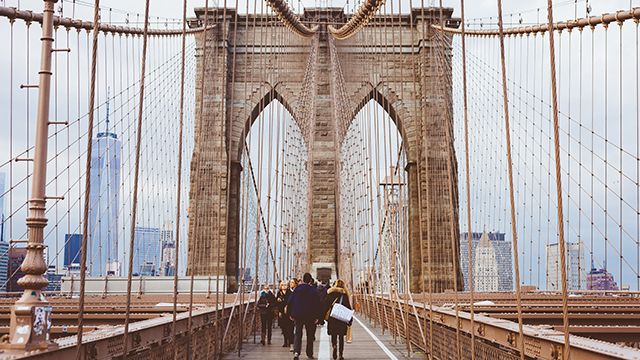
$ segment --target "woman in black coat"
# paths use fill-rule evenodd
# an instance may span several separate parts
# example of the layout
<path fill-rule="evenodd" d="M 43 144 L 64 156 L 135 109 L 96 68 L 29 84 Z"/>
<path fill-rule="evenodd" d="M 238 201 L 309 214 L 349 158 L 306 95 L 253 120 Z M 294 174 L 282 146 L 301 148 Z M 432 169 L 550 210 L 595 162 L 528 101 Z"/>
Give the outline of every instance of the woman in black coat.
<path fill-rule="evenodd" d="M 343 360 L 344 338 L 351 323 L 348 324 L 328 316 L 328 323 L 327 330 L 331 338 L 333 353 L 333 359 L 338 359 Z M 327 291 L 327 296 L 325 300 L 326 311 L 330 316 L 330 312 L 333 305 L 338 303 L 352 310 L 349 293 L 343 280 L 338 279 L 331 288 Z"/>
<path fill-rule="evenodd" d="M 286 306 L 288 302 L 291 295 L 291 291 L 286 281 L 282 281 L 280 284 L 280 288 L 277 294 L 276 301 L 277 306 L 278 310 L 278 324 L 281 328 L 284 339 L 284 343 L 281 347 L 289 347 L 293 345 L 293 322 L 289 317 L 286 311 Z"/>

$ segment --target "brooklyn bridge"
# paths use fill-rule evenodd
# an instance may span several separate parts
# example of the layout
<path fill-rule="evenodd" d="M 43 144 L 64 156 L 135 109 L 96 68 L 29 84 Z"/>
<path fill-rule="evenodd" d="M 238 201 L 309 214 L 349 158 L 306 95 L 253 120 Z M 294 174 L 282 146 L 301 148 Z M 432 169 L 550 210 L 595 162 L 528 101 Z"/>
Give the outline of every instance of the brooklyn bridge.
<path fill-rule="evenodd" d="M 318 287 L 344 280 L 355 312 L 344 354 L 346 359 L 640 359 L 640 9 L 633 1 L 545 0 L 530 1 L 336 0 L 207 0 L 195 1 L 5 0 L 0 7 L 0 179 L 0 359 L 282 359 L 294 356 L 273 323 L 273 343 L 265 344 L 258 301 L 262 293 L 310 273 Z M 327 326 L 317 326 L 313 357 L 333 360 Z"/>

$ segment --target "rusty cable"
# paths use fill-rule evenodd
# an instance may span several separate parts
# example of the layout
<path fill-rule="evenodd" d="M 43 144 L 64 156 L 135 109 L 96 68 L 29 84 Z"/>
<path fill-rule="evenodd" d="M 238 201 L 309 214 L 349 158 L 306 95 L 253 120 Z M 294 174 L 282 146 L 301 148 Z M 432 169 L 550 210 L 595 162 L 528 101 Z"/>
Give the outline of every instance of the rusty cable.
<path fill-rule="evenodd" d="M 268 5 L 269 5 L 283 24 L 291 31 L 303 37 L 311 37 L 316 33 L 318 29 L 318 25 L 312 28 L 308 27 L 301 22 L 299 17 L 291 10 L 285 0 L 267 0 Z"/>
<path fill-rule="evenodd" d="M 468 278 L 468 288 L 470 292 L 470 312 L 471 334 L 471 359 L 475 360 L 475 345 L 474 292 L 472 256 L 472 232 L 471 209 L 470 172 L 469 149 L 468 112 L 468 95 L 466 63 L 465 19 L 464 4 L 464 0 L 460 0 L 461 12 L 461 32 L 462 62 L 463 94 L 463 110 L 465 153 L 465 173 L 466 195 L 467 199 L 466 203 L 467 221 L 467 244 Z"/>
<path fill-rule="evenodd" d="M 172 340 L 174 351 L 174 359 L 178 359 L 178 348 L 176 345 L 176 324 L 177 312 L 178 290 L 178 283 L 179 279 L 178 274 L 179 250 L 180 230 L 181 192 L 182 167 L 183 155 L 182 157 L 183 141 L 184 113 L 184 94 L 185 72 L 186 29 L 187 0 L 183 0 L 183 22 L 181 48 L 181 72 L 180 95 L 179 126 L 178 161 L 176 212 L 176 222 L 174 246 L 174 277 L 172 327 Z"/>
<path fill-rule="evenodd" d="M 194 225 L 194 230 L 188 244 L 188 261 L 187 272 L 190 278 L 189 283 L 189 310 L 187 324 L 189 340 L 188 338 L 187 355 L 190 358 L 193 345 L 193 338 L 192 334 L 193 322 L 193 295 L 195 275 L 196 271 L 202 271 L 202 266 L 194 267 L 194 260 L 196 256 L 196 248 L 200 232 L 196 233 L 202 220 L 202 216 L 199 215 L 200 202 L 196 202 L 193 212 L 195 218 Z M 204 80 L 206 67 L 207 55 L 207 49 L 206 42 L 209 30 L 202 32 L 202 54 L 200 70 L 201 71 L 200 82 L 200 98 L 196 105 L 200 108 L 199 121 L 201 125 L 197 127 L 197 131 L 194 135 L 195 139 L 194 150 L 201 146 L 203 129 L 202 122 L 204 91 L 206 83 Z M 209 12 L 209 0 L 205 0 L 205 7 L 203 24 L 204 28 L 208 29 Z M 201 154 L 196 157 L 195 175 L 199 178 L 197 181 L 201 181 L 200 177 L 201 173 Z M 193 213 L 190 207 L 189 213 Z M 199 258 L 203 252 L 199 252 Z M 198 116 L 196 107 L 196 117 Z"/>
<path fill-rule="evenodd" d="M 140 35 L 144 35 L 144 29 L 132 27 L 115 25 L 102 23 L 94 18 L 94 22 L 85 21 L 78 19 L 63 17 L 54 15 L 53 20 L 54 26 L 62 26 L 79 30 L 95 31 L 116 34 Z M 20 10 L 14 7 L 4 7 L 0 6 L 0 17 L 5 17 L 9 19 L 19 19 L 29 23 L 34 22 L 42 23 L 43 19 L 43 14 L 25 10 Z M 154 36 L 182 36 L 183 29 L 170 30 L 164 29 L 147 29 L 147 34 Z M 192 34 L 202 32 L 206 29 L 209 30 L 216 25 L 209 27 L 205 26 L 186 29 L 186 34 Z"/>
<path fill-rule="evenodd" d="M 503 35 L 525 34 L 531 34 L 542 33 L 555 30 L 556 31 L 569 30 L 575 28 L 595 27 L 597 25 L 606 25 L 616 22 L 620 23 L 630 20 L 636 21 L 640 19 L 640 7 L 624 10 L 620 10 L 614 13 L 609 13 L 598 16 L 592 16 L 560 22 L 550 24 L 544 23 L 531 26 L 496 29 L 465 30 L 465 34 L 473 36 L 500 36 L 501 31 Z M 449 33 L 459 34 L 462 30 L 452 27 L 432 25 L 435 29 Z"/>
<path fill-rule="evenodd" d="M 525 356 L 522 311 L 522 303 L 520 287 L 519 264 L 518 254 L 517 235 L 515 206 L 515 202 L 513 184 L 513 170 L 511 150 L 510 124 L 508 102 L 506 68 L 503 27 L 502 10 L 502 0 L 498 0 L 498 17 L 499 31 L 500 57 L 502 73 L 502 80 L 503 100 L 505 127 L 506 150 L 510 208 L 511 226 L 514 262 L 514 266 L 516 289 L 518 328 L 519 335 L 518 344 L 521 359 L 524 360 Z M 559 157 L 559 148 L 556 149 Z"/>
<path fill-rule="evenodd" d="M 79 360 L 83 357 L 81 351 L 83 334 L 84 316 L 86 271 L 87 251 L 88 225 L 90 198 L 90 189 L 91 185 L 90 176 L 92 152 L 94 118 L 95 88 L 97 73 L 97 54 L 100 16 L 99 15 L 100 0 L 94 0 L 94 16 L 92 40 L 91 72 L 88 108 L 87 155 L 85 170 L 85 189 L 82 234 L 82 239 L 80 259 L 80 286 L 78 320 L 78 328 L 76 346 L 76 359 Z"/>
<path fill-rule="evenodd" d="M 123 341 L 123 355 L 125 360 L 127 357 L 131 303 L 131 294 L 134 251 L 134 240 L 137 210 L 138 198 L 139 173 L 141 144 L 142 126 L 145 83 L 145 71 L 148 40 L 149 6 L 150 0 L 145 0 L 145 12 L 141 66 L 139 94 L 138 115 L 136 139 L 136 152 L 132 212 L 130 231 L 129 263 L 127 281 L 127 297 Z"/>
<path fill-rule="evenodd" d="M 355 14 L 343 25 L 339 28 L 337 28 L 332 25 L 328 25 L 327 28 L 334 38 L 341 40 L 348 39 L 365 27 L 376 14 L 384 3 L 384 0 L 367 0 L 362 3 Z"/>
<path fill-rule="evenodd" d="M 455 222 L 456 212 L 453 193 L 453 185 L 454 179 L 452 174 L 455 170 L 454 169 L 453 159 L 455 155 L 453 152 L 452 119 L 453 115 L 450 111 L 448 104 L 445 109 L 445 127 L 444 132 L 447 146 L 446 153 L 447 183 L 447 189 L 449 201 L 449 232 L 451 251 L 451 262 L 455 308 L 455 316 L 457 325 L 460 321 L 459 311 L 459 293 L 458 282 L 459 270 L 457 260 L 459 254 L 456 250 L 459 246 Z M 444 38 L 440 43 L 436 50 L 440 52 L 442 58 L 437 62 L 438 76 L 438 80 L 444 78 L 445 76 L 442 64 L 449 60 L 444 53 L 444 47 L 450 47 L 449 43 Z M 456 326 L 456 348 L 458 359 L 462 358 L 460 326 Z M 449 100 L 450 95 L 446 90 L 432 82 L 433 87 L 437 87 L 438 94 L 442 96 L 445 100 Z M 444 18 L 442 0 L 439 0 L 439 23 L 444 27 Z M 435 36 L 439 36 L 436 32 Z"/>
<path fill-rule="evenodd" d="M 561 355 L 565 360 L 570 358 L 570 341 L 568 311 L 567 278 L 566 269 L 566 255 L 565 250 L 564 227 L 563 208 L 560 155 L 558 106 L 556 76 L 555 57 L 555 53 L 553 13 L 553 7 L 552 0 L 548 0 L 548 27 L 551 87 L 554 139 L 555 169 L 557 197 L 557 207 L 559 244 L 561 267 L 563 324 L 564 342 L 564 350 Z M 521 309 L 519 309 L 519 327 L 522 335 L 522 328 Z M 505 108 L 506 106 L 506 78 L 503 77 L 505 92 Z M 522 343 L 522 352 L 524 352 L 524 339 L 521 339 Z M 514 261 L 517 269 L 517 256 Z M 520 358 L 525 358 L 523 353 Z M 519 292 L 519 284 L 517 281 L 518 290 Z M 514 236 L 514 247 L 516 246 Z M 503 68 L 504 66 L 504 57 L 503 59 Z M 516 270 L 516 278 L 518 274 Z"/>

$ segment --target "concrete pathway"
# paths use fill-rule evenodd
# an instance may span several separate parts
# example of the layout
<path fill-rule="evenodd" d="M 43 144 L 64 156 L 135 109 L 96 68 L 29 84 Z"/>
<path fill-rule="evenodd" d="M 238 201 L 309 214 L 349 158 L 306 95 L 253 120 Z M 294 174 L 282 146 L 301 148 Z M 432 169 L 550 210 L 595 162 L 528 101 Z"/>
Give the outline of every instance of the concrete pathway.
<path fill-rule="evenodd" d="M 358 316 L 354 319 L 353 328 L 353 342 L 349 344 L 345 343 L 344 356 L 346 360 L 393 360 L 408 359 L 406 346 L 399 338 L 396 344 L 387 331 L 383 336 L 379 328 L 373 328 L 366 318 Z M 243 345 L 243 349 L 240 356 L 241 359 L 252 360 L 293 359 L 293 355 L 288 348 L 281 347 L 283 339 L 279 328 L 274 328 L 272 344 L 263 346 L 259 343 L 259 333 L 256 338 L 258 343 L 254 345 L 252 336 Z M 325 326 L 316 329 L 316 339 L 314 349 L 314 356 L 319 360 L 331 360 L 331 342 Z M 239 359 L 236 351 L 235 353 L 226 355 L 225 359 Z M 304 352 L 306 338 L 303 337 L 303 353 L 299 359 L 306 359 Z M 416 359 L 422 358 L 422 354 L 415 353 L 411 358 Z"/>

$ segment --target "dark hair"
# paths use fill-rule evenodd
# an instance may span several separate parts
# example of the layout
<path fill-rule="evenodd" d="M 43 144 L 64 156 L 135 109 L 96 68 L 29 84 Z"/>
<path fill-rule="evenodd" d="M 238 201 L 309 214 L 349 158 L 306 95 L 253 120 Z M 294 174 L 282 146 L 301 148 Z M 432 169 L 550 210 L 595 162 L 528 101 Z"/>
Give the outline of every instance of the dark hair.
<path fill-rule="evenodd" d="M 312 275 L 309 273 L 305 273 L 303 276 L 303 282 L 308 284 L 312 282 L 313 280 Z"/>

